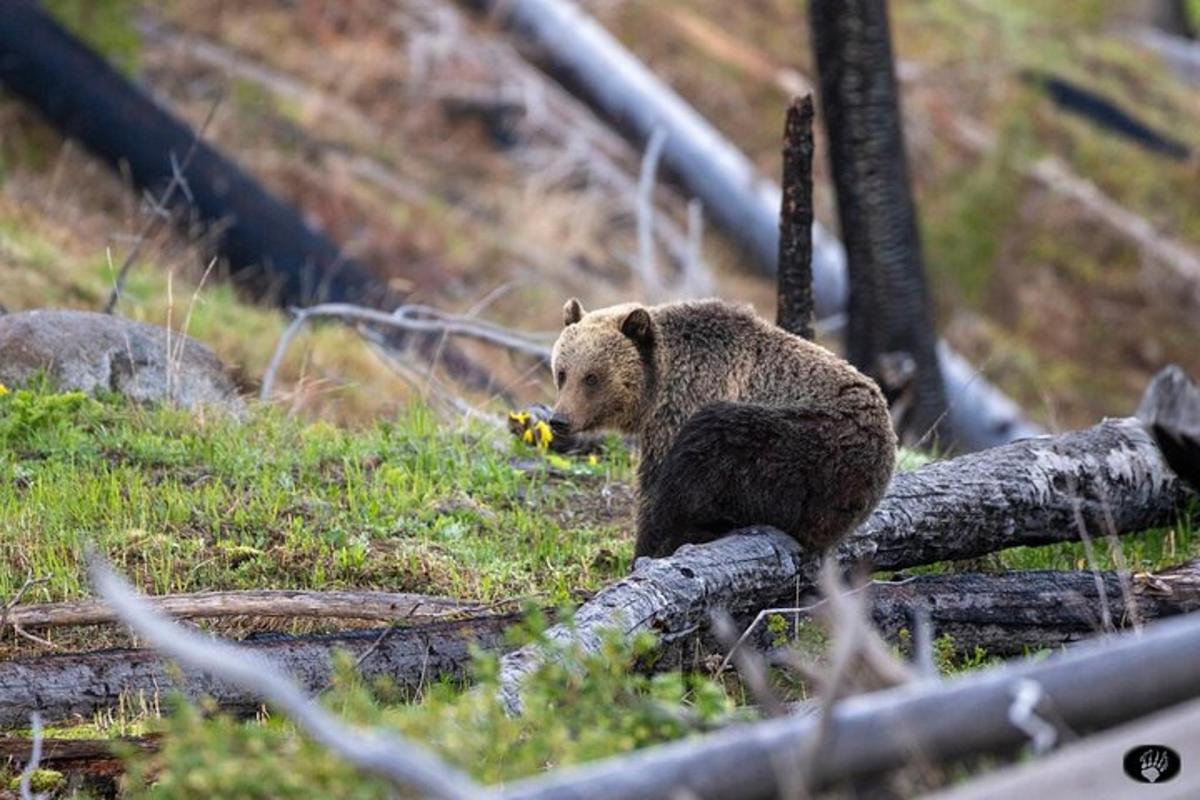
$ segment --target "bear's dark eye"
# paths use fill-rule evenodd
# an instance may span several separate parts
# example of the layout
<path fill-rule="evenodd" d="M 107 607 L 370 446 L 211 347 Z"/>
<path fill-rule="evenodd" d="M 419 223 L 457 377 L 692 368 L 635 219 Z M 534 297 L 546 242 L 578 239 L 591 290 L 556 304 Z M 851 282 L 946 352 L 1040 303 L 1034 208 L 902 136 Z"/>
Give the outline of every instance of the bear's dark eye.
<path fill-rule="evenodd" d="M 585 384 L 589 387 L 595 387 L 599 382 L 598 376 L 594 373 L 590 373 L 585 376 L 584 380 Z"/>
<path fill-rule="evenodd" d="M 560 388 L 564 384 L 566 375 L 565 370 L 558 370 L 556 377 L 557 384 Z"/>

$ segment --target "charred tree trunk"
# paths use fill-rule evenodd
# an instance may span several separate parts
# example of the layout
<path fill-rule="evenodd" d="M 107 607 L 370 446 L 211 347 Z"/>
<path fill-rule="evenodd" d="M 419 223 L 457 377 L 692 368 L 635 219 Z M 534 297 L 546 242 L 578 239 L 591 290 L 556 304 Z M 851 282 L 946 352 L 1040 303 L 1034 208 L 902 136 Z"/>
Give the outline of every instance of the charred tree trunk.
<path fill-rule="evenodd" d="M 794 99 L 787 110 L 783 150 L 783 169 L 778 278 L 778 298 L 777 324 L 785 330 L 810 340 L 814 338 L 814 313 L 812 257 L 813 253 L 813 201 L 812 164 L 814 147 L 813 134 L 814 109 L 811 96 Z"/>
<path fill-rule="evenodd" d="M 953 445 L 953 432 L 945 419 L 947 407 L 923 265 L 900 120 L 898 88 L 894 72 L 886 0 L 812 0 L 810 12 L 823 111 L 849 274 L 847 353 L 850 361 L 878 380 L 889 395 L 910 391 L 909 406 L 900 421 L 902 434 L 909 443 L 923 439 L 931 430 L 943 445 Z M 915 370 L 909 386 L 889 385 L 886 362 L 909 358 Z"/>
<path fill-rule="evenodd" d="M 197 142 L 195 132 L 157 103 L 59 25 L 32 0 L 9 0 L 0 19 L 0 83 L 34 107 L 65 136 L 75 138 L 117 171 L 125 165 L 136 187 L 156 195 L 166 187 L 194 145 L 191 161 L 182 171 L 191 201 L 175 209 L 189 222 L 194 220 L 222 230 L 214 244 L 239 280 L 253 281 L 284 305 L 303 305 L 334 298 L 373 306 L 385 300 L 386 290 L 362 265 L 345 257 L 330 239 L 305 224 L 300 214 L 267 192 L 258 182 L 203 141 Z"/>
<path fill-rule="evenodd" d="M 1080 540 L 1079 518 L 1093 535 L 1109 531 L 1118 536 L 1171 522 L 1179 508 L 1193 496 L 1167 467 L 1152 440 L 1137 420 L 1117 419 L 1071 434 L 1026 440 L 897 474 L 879 508 L 832 553 L 847 568 L 864 564 L 884 571 L 976 556 L 1016 546 Z M 750 528 L 705 545 L 685 545 L 669 558 L 638 560 L 630 576 L 600 591 L 577 611 L 572 626 L 555 626 L 547 634 L 551 639 L 578 642 L 585 650 L 599 652 L 604 628 L 615 628 L 631 635 L 644 630 L 656 632 L 664 645 L 679 646 L 705 626 L 713 609 L 724 609 L 736 618 L 772 605 L 787 604 L 814 589 L 821 555 L 803 551 L 793 538 L 771 528 Z M 501 666 L 502 695 L 510 710 L 519 711 L 521 682 L 543 662 L 543 650 L 529 645 L 504 657 Z"/>
<path fill-rule="evenodd" d="M 31 712 L 38 711 L 49 719 L 59 720 L 78 715 L 87 717 L 98 710 L 115 706 L 122 696 L 160 697 L 175 688 L 190 698 L 209 696 L 221 707 L 238 712 L 251 712 L 259 706 L 259 699 L 237 687 L 190 669 L 178 670 L 153 651 L 132 649 L 80 654 L 67 654 L 0 662 L 0 728 L 27 726 Z M 369 679 L 386 675 L 400 688 L 414 690 L 440 678 L 462 677 L 469 662 L 471 644 L 486 649 L 503 648 L 505 630 L 518 619 L 516 615 L 493 615 L 452 622 L 438 622 L 386 631 L 377 629 L 334 635 L 245 641 L 240 644 L 274 661 L 310 693 L 316 694 L 329 686 L 333 671 L 332 654 L 339 650 L 361 660 L 360 672 Z"/>

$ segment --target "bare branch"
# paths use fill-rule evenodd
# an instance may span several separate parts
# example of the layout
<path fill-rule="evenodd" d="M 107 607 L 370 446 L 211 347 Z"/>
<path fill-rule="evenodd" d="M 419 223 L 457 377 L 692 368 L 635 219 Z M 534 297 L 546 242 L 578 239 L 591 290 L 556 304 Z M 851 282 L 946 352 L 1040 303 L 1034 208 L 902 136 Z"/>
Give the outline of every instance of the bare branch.
<path fill-rule="evenodd" d="M 280 367 L 288 348 L 306 322 L 313 318 L 332 317 L 355 322 L 386 326 L 415 332 L 438 333 L 469 338 L 498 346 L 548 362 L 551 348 L 547 345 L 499 326 L 466 316 L 451 314 L 426 306 L 414 305 L 401 306 L 391 313 L 346 303 L 328 303 L 293 310 L 295 317 L 283 333 L 266 370 L 260 392 L 260 400 L 269 400 Z"/>
<path fill-rule="evenodd" d="M 31 729 L 32 747 L 31 754 L 21 774 L 19 786 L 19 795 L 22 800 L 34 800 L 35 796 L 32 794 L 31 787 L 33 776 L 37 770 L 41 759 L 43 739 L 43 733 L 41 716 L 36 712 L 31 715 Z M 41 798 L 40 793 L 36 798 Z"/>
<path fill-rule="evenodd" d="M 311 737 L 360 769 L 390 780 L 399 786 L 414 789 L 424 794 L 444 798 L 478 798 L 490 796 L 490 792 L 474 783 L 468 776 L 443 762 L 419 744 L 380 729 L 363 731 L 350 727 L 311 700 L 284 674 L 270 662 L 243 648 L 181 628 L 140 599 L 123 579 L 114 573 L 100 557 L 92 555 L 90 567 L 91 581 L 96 590 L 133 632 L 181 663 L 213 674 L 252 691 L 284 712 Z"/>
<path fill-rule="evenodd" d="M 127 254 L 114 280 L 113 287 L 103 310 L 107 315 L 114 312 L 122 294 L 129 273 L 147 240 L 156 233 L 163 223 L 170 218 L 170 208 L 177 191 L 182 191 L 188 202 L 192 203 L 192 195 L 184 174 L 192 162 L 199 144 L 212 121 L 224 97 L 223 91 L 214 100 L 200 127 L 196 131 L 191 143 L 181 162 L 177 160 L 174 152 L 170 153 L 172 176 L 159 198 L 150 197 L 151 212 Z"/>

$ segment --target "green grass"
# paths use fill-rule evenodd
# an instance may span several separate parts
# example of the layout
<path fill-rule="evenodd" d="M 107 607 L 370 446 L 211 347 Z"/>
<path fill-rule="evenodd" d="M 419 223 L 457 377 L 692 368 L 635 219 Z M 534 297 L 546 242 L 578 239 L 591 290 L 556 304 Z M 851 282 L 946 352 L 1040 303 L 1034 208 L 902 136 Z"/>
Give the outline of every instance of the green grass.
<path fill-rule="evenodd" d="M 132 406 L 115 400 L 23 390 L 0 397 L 0 596 L 9 596 L 30 576 L 47 579 L 38 599 L 64 599 L 86 594 L 80 555 L 90 541 L 146 591 L 155 593 L 240 588 L 314 588 L 357 587 L 444 594 L 486 601 L 511 597 L 537 597 L 541 603 L 559 604 L 628 570 L 628 547 L 620 511 L 588 517 L 606 486 L 631 479 L 629 455 L 617 449 L 594 465 L 580 461 L 551 462 L 500 433 L 478 427 L 444 430 L 423 407 L 357 432 L 293 420 L 270 408 L 254 408 L 247 423 L 212 414 L 199 418 L 180 411 Z"/>

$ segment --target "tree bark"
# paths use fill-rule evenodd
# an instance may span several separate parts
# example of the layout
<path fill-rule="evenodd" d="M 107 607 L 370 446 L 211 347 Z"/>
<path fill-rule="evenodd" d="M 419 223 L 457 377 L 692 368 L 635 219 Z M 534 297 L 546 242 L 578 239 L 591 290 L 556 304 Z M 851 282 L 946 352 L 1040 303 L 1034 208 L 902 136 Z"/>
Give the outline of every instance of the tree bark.
<path fill-rule="evenodd" d="M 1015 546 L 1078 540 L 1077 514 L 1092 534 L 1129 534 L 1169 522 L 1191 494 L 1164 463 L 1157 448 L 1137 419 L 1114 419 L 1078 432 L 1021 441 L 897 474 L 879 508 L 833 552 L 841 564 L 894 570 L 952 559 L 968 558 Z M 706 545 L 686 545 L 666 559 L 638 559 L 630 576 L 600 591 L 577 611 L 572 626 L 554 626 L 547 635 L 554 641 L 577 641 L 586 651 L 599 652 L 602 630 L 613 627 L 628 635 L 643 631 L 655 631 L 664 645 L 677 646 L 706 625 L 711 610 L 721 608 L 736 617 L 796 599 L 814 589 L 820 556 L 802 551 L 793 538 L 771 528 L 750 528 Z M 542 663 L 543 651 L 529 645 L 502 658 L 501 695 L 510 710 L 519 711 L 521 682 Z"/>
<path fill-rule="evenodd" d="M 995 574 L 963 574 L 922 576 L 898 582 L 876 581 L 869 586 L 872 621 L 889 641 L 899 641 L 901 630 L 913 631 L 914 609 L 923 609 L 932 625 L 934 636 L 950 635 L 957 653 L 970 654 L 980 647 L 991 656 L 1014 656 L 1040 649 L 1054 650 L 1104 632 L 1102 621 L 1108 615 L 1116 628 L 1128 628 L 1135 618 L 1145 622 L 1200 610 L 1200 561 L 1192 561 L 1158 573 L 1132 575 L 1128 598 L 1117 573 L 1109 571 L 1023 571 Z"/>
<path fill-rule="evenodd" d="M 780 232 L 777 302 L 777 325 L 788 331 L 809 340 L 814 339 L 814 318 L 812 254 L 814 220 L 812 164 L 814 148 L 813 129 L 814 108 L 811 94 L 794 100 L 787 109 L 783 149 L 783 188 L 779 222 Z"/>
<path fill-rule="evenodd" d="M 886 0 L 813 0 L 809 10 L 819 80 L 821 105 L 829 142 L 829 157 L 836 190 L 842 238 L 846 248 L 849 277 L 847 355 L 850 361 L 880 382 L 886 392 L 903 389 L 887 385 L 883 362 L 900 354 L 912 359 L 915 369 L 910 407 L 900 422 L 904 440 L 952 446 L 955 438 L 946 414 L 947 403 L 936 350 L 936 342 L 900 120 L 899 95 L 894 70 Z"/>
<path fill-rule="evenodd" d="M 664 165 L 690 193 L 703 201 L 706 213 L 744 249 L 750 261 L 768 276 L 776 275 L 779 252 L 778 214 L 782 201 L 779 187 L 761 177 L 746 156 L 575 4 L 564 0 L 460 0 L 467 5 L 490 12 L 516 35 L 526 54 L 617 127 L 641 150 L 657 128 L 668 133 L 663 155 Z M 949 404 L 948 422 L 956 437 L 955 445 L 966 450 L 982 449 L 1043 432 L 1023 417 L 1021 410 L 943 342 L 938 347 L 940 368 Z M 834 317 L 846 310 L 847 283 L 844 251 L 840 243 L 823 225 L 813 224 L 813 290 L 816 315 L 820 318 Z"/>
<path fill-rule="evenodd" d="M 0 728 L 27 726 L 31 712 L 40 711 L 46 719 L 61 720 L 77 716 L 87 717 L 98 710 L 115 706 L 122 696 L 144 696 L 152 701 L 175 688 L 190 698 L 209 696 L 221 707 L 237 712 L 252 712 L 261 702 L 245 691 L 192 670 L 178 670 L 151 650 L 122 649 L 82 654 L 67 654 L 0 662 Z M 368 679 L 385 676 L 402 689 L 413 691 L 439 678 L 462 677 L 470 659 L 470 645 L 491 649 L 504 648 L 503 632 L 518 619 L 517 615 L 488 615 L 459 621 L 430 623 L 403 628 L 367 630 L 335 635 L 251 640 L 239 643 L 280 664 L 305 690 L 315 694 L 327 688 L 333 674 L 331 654 L 341 650 L 360 660 L 360 673 Z"/>
<path fill-rule="evenodd" d="M 848 779 L 860 779 L 913 763 L 943 763 L 972 754 L 1010 751 L 1026 743 L 1029 735 L 1009 721 L 1019 687 L 1040 692 L 1039 712 L 1047 708 L 1075 733 L 1103 730 L 1195 698 L 1200 690 L 1200 618 L 1184 617 L 1155 624 L 1143 634 L 1090 643 L 1039 662 L 1028 662 L 965 675 L 952 681 L 922 683 L 850 698 L 835 704 L 828 720 L 816 713 L 727 728 L 707 737 L 668 744 L 507 785 L 502 796 L 506 800 L 584 800 L 606 798 L 625 800 L 686 796 L 715 800 L 752 800 L 799 795 L 798 790 L 815 791 Z"/>
<path fill-rule="evenodd" d="M 1194 488 L 1200 491 L 1200 388 L 1179 366 L 1171 365 L 1160 371 L 1148 388 L 1139 406 L 1137 416 L 1147 427 L 1170 467 Z"/>
<path fill-rule="evenodd" d="M 168 595 L 145 598 L 159 610 L 180 619 L 229 617 L 233 616 L 331 618 L 389 621 L 423 621 L 436 617 L 478 610 L 478 605 L 443 597 L 402 593 L 335 591 L 247 590 Z M 3 621 L 24 628 L 81 626 L 114 623 L 118 618 L 106 604 L 93 600 L 17 606 L 8 611 Z"/>
<path fill-rule="evenodd" d="M 1160 795 L 1179 799 L 1200 797 L 1200 772 L 1190 766 L 1200 762 L 1200 700 L 1193 700 L 1070 745 L 1050 755 L 1007 769 L 988 774 L 977 780 L 954 786 L 943 793 L 927 796 L 926 800 L 1010 800 L 1014 798 L 1120 798 L 1135 800 L 1149 796 L 1157 787 L 1138 786 L 1123 770 L 1125 756 L 1135 747 L 1155 743 L 1164 743 L 1176 750 L 1183 767 Z M 1123 787 L 1125 792 L 1116 792 L 1116 787 Z"/>

